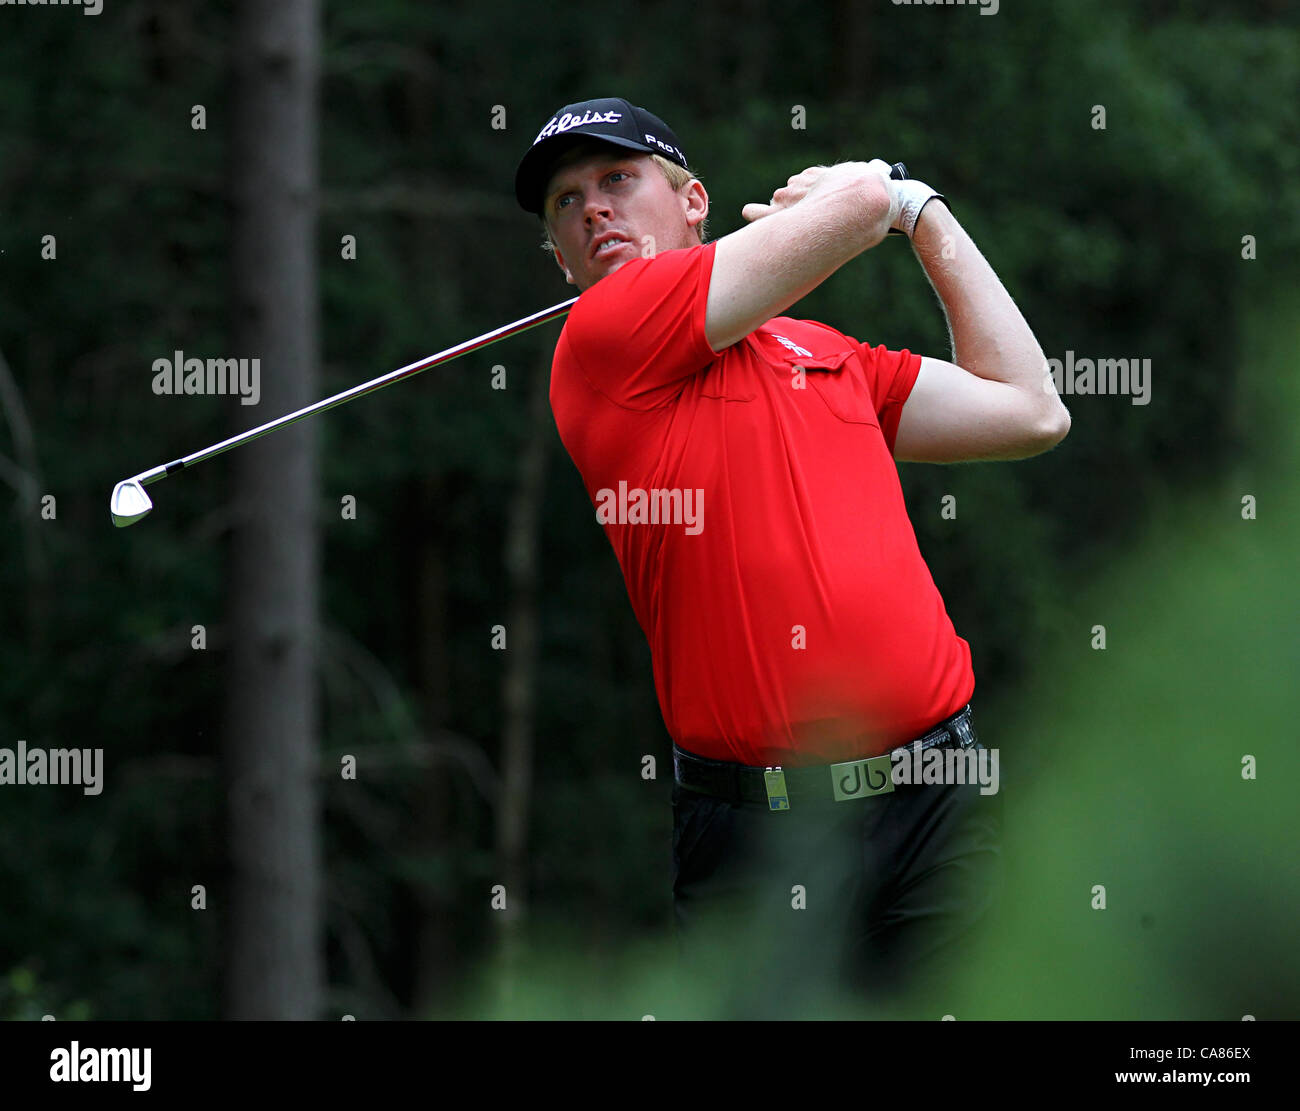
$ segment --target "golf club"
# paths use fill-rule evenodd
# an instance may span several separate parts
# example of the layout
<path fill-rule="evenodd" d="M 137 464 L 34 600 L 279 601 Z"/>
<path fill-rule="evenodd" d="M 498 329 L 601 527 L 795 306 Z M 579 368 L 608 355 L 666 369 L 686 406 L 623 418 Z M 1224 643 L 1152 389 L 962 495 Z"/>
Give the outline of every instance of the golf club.
<path fill-rule="evenodd" d="M 389 373 L 174 461 L 140 473 L 117 484 L 112 493 L 110 509 L 114 526 L 125 527 L 138 522 L 152 510 L 153 504 L 144 487 L 170 476 L 207 459 L 313 415 L 330 409 L 436 366 L 566 315 L 578 298 L 574 298 Z M 908 177 L 905 165 L 900 162 L 892 165 L 890 177 L 900 181 Z"/>
<path fill-rule="evenodd" d="M 112 493 L 110 510 L 114 526 L 124 527 L 134 524 L 148 514 L 154 506 L 144 487 L 170 476 L 207 459 L 313 415 L 333 408 L 426 370 L 566 315 L 576 301 L 576 297 L 396 370 L 174 461 L 140 473 L 117 484 Z"/>

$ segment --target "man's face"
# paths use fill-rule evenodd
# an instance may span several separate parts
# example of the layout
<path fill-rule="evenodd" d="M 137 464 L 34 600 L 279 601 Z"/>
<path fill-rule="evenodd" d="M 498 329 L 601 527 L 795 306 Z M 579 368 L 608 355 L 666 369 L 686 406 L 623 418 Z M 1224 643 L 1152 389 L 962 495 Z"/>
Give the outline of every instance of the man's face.
<path fill-rule="evenodd" d="M 698 180 L 676 194 L 663 174 L 646 153 L 619 150 L 608 146 L 583 146 L 559 163 L 546 188 L 544 211 L 556 257 L 569 282 L 583 291 L 631 260 L 698 244 L 693 228 L 707 213 L 707 195 Z"/>

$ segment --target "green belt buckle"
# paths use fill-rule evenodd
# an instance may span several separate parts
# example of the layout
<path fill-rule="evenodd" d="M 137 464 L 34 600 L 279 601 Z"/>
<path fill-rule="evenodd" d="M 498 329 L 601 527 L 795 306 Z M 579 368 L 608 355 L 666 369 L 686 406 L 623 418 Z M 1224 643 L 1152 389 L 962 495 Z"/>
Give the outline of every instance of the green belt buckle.
<path fill-rule="evenodd" d="M 774 811 L 783 810 L 789 810 L 790 806 L 784 774 L 780 766 L 765 768 L 764 777 L 769 809 Z"/>
<path fill-rule="evenodd" d="M 892 792 L 895 786 L 892 776 L 891 757 L 887 754 L 875 757 L 831 765 L 832 784 L 835 801 L 843 801 Z"/>

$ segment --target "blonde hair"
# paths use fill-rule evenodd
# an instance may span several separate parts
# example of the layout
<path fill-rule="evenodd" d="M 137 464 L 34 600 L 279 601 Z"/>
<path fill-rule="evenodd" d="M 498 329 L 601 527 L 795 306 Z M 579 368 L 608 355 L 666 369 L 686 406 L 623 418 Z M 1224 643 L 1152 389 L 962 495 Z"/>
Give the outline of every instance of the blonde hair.
<path fill-rule="evenodd" d="M 649 158 L 660 170 L 675 193 L 679 192 L 693 180 L 697 180 L 697 176 L 688 169 L 668 160 L 659 154 L 651 153 Z M 540 217 L 543 237 L 541 249 L 554 253 L 556 248 L 550 236 L 544 212 Z M 693 228 L 701 244 L 705 241 L 707 216 Z"/>

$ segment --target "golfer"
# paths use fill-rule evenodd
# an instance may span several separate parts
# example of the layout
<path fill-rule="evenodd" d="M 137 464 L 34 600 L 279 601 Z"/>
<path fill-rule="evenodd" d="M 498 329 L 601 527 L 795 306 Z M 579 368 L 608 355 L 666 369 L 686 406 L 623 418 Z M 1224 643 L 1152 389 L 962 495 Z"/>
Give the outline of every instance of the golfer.
<path fill-rule="evenodd" d="M 1001 838 L 1000 795 L 969 783 L 896 782 L 893 754 L 933 749 L 982 752 L 969 707 L 975 685 L 969 646 L 955 631 L 908 520 L 895 461 L 1011 460 L 1037 455 L 1063 440 L 1071 419 L 1044 373 L 1045 355 L 1011 298 L 939 193 L 917 180 L 894 181 L 884 160 L 808 167 L 742 213 L 746 226 L 706 243 L 709 196 L 665 121 L 621 98 L 567 104 L 546 121 L 517 169 L 519 205 L 540 217 L 557 265 L 580 292 L 555 349 L 549 395 L 559 434 L 580 473 L 621 567 L 633 608 L 651 648 L 657 696 L 674 748 L 673 905 L 684 957 L 704 974 L 717 966 L 708 941 L 723 937 L 746 971 L 732 1004 L 792 1015 L 832 990 L 874 1004 L 925 983 L 940 992 L 997 894 Z M 952 361 L 869 345 L 826 324 L 781 315 L 839 268 L 882 243 L 890 232 L 905 236 L 942 303 L 952 338 Z M 854 332 L 880 328 L 889 307 L 863 298 Z"/>

